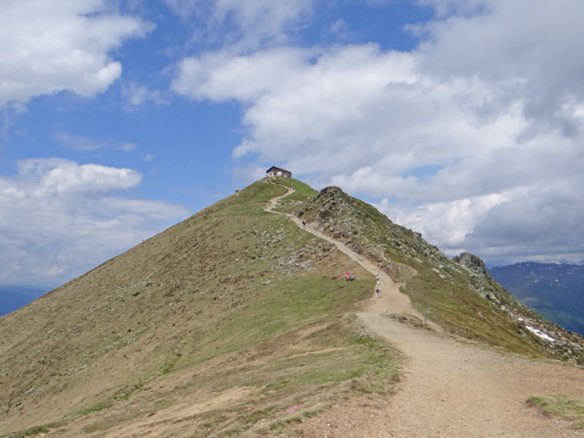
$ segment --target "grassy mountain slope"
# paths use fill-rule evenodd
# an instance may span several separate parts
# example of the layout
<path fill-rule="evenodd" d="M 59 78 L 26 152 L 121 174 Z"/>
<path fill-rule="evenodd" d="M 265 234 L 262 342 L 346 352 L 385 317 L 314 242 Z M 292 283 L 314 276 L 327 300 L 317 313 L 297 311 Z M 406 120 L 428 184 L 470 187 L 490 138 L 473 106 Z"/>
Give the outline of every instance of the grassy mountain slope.
<path fill-rule="evenodd" d="M 262 211 L 268 200 L 286 191 L 281 187 L 261 180 L 50 293 L 25 308 L 0 319 L 0 433 L 52 432 L 57 436 L 103 435 L 122 436 L 156 428 L 171 434 L 225 435 L 279 427 L 282 423 L 322 408 L 334 397 L 353 391 L 389 391 L 397 373 L 392 352 L 384 344 L 364 335 L 345 313 L 370 294 L 375 280 L 330 245 L 300 230 L 286 218 Z M 347 283 L 338 278 L 347 267 L 358 273 L 358 281 Z M 299 202 L 312 192 L 303 185 L 291 202 Z"/>
<path fill-rule="evenodd" d="M 304 203 L 291 207 L 295 214 L 308 222 L 317 221 L 323 231 L 347 244 L 356 251 L 366 255 L 380 265 L 396 280 L 404 284 L 402 289 L 411 299 L 414 306 L 422 313 L 428 312 L 429 316 L 453 334 L 492 345 L 510 351 L 533 356 L 553 357 L 572 360 L 584 365 L 584 340 L 545 320 L 521 304 L 507 291 L 489 276 L 483 264 L 474 257 L 462 257 L 463 264 L 449 259 L 435 247 L 429 244 L 417 233 L 395 224 L 370 205 L 349 196 L 337 187 L 329 187 Z M 556 340 L 551 343 L 534 334 L 535 329 L 548 334 Z"/>
<path fill-rule="evenodd" d="M 297 192 L 281 201 L 279 210 L 293 213 L 375 261 L 403 286 L 415 306 L 454 335 L 530 356 L 568 359 L 582 363 L 584 357 L 583 338 L 563 331 L 520 304 L 488 275 L 481 261 L 468 254 L 456 263 L 411 231 L 396 225 L 371 206 L 349 196 L 333 186 L 318 193 L 296 180 L 276 179 L 277 184 L 266 180 L 257 182 L 50 293 L 25 308 L 0 319 L 0 434 L 22 435 L 48 431 L 50 436 L 142 436 L 150 430 L 164 431 L 167 436 L 237 436 L 246 431 L 257 434 L 314 413 L 333 400 L 357 392 L 389 392 L 396 377 L 396 353 L 381 342 L 363 334 L 349 315 L 373 291 L 374 279 L 332 245 L 300 229 L 286 217 L 263 211 L 267 201 L 293 187 Z M 347 268 L 357 274 L 356 282 L 344 282 L 339 278 Z M 545 341 L 537 330 L 555 338 L 554 342 Z"/>

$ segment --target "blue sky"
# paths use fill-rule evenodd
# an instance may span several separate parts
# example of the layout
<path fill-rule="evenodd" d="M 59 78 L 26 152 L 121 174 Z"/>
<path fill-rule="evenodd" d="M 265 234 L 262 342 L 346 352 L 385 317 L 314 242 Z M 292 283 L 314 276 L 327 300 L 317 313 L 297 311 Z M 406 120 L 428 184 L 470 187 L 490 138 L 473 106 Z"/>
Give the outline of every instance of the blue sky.
<path fill-rule="evenodd" d="M 278 164 L 291 169 L 297 177 L 318 188 L 333 184 L 369 201 L 396 222 L 415 229 L 450 255 L 469 249 L 494 265 L 523 260 L 584 261 L 583 188 L 584 60 L 581 47 L 584 4 L 576 0 L 541 0 L 535 9 L 531 0 L 302 0 L 283 2 L 272 0 L 118 0 L 1 0 L 0 53 L 0 283 L 55 286 L 81 273 L 257 179 L 269 165 Z"/>

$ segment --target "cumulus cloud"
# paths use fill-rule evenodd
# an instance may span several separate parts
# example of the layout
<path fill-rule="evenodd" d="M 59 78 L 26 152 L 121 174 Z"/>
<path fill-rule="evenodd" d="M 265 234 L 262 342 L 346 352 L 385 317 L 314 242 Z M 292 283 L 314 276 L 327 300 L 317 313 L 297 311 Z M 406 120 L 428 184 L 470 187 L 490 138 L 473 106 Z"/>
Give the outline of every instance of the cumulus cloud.
<path fill-rule="evenodd" d="M 149 24 L 132 17 L 122 15 L 110 7 L 111 2 L 104 0 L 58 0 L 47 2 L 32 0 L 4 0 L 0 21 L 0 108 L 10 102 L 27 102 L 31 97 L 68 90 L 83 96 L 93 96 L 105 90 L 121 76 L 122 64 L 111 57 L 111 52 L 122 44 L 127 38 L 143 36 L 151 29 Z"/>
<path fill-rule="evenodd" d="M 507 1 L 503 0 L 472 0 L 468 1 L 432 0 L 433 4 L 441 9 L 452 9 L 454 14 L 420 27 L 427 39 L 420 48 L 420 64 L 424 70 L 442 78 L 461 77 L 475 77 L 489 84 L 497 93 L 487 109 L 496 113 L 501 105 L 514 101 L 522 101 L 524 114 L 538 124 L 553 125 L 568 135 L 581 134 L 582 118 L 574 113 L 584 99 L 583 79 L 584 59 L 579 56 L 584 4 L 576 0 L 543 1 L 533 8 L 533 2 L 528 0 Z M 475 12 L 469 15 L 459 14 L 470 9 Z"/>
<path fill-rule="evenodd" d="M 208 99 L 216 101 L 237 100 L 250 103 L 264 95 L 282 88 L 282 84 L 294 79 L 303 68 L 310 52 L 301 49 L 291 48 L 279 48 L 260 52 L 246 56 L 240 55 L 234 56 L 229 52 L 220 51 L 207 53 L 202 56 L 183 59 L 179 66 L 179 73 L 175 78 L 172 85 L 173 89 L 180 94 L 186 95 L 195 99 Z M 263 80 L 258 81 L 258 74 Z"/>
<path fill-rule="evenodd" d="M 378 209 L 399 223 L 406 224 L 426 236 L 432 236 L 433 240 L 439 241 L 442 249 L 451 255 L 455 255 L 463 251 L 469 235 L 474 230 L 476 223 L 480 220 L 494 208 L 513 199 L 515 193 L 511 192 L 507 193 L 503 192 L 489 195 L 468 197 L 446 202 L 432 202 L 421 205 L 406 206 L 391 202 L 386 197 L 377 205 Z"/>
<path fill-rule="evenodd" d="M 409 52 L 385 51 L 374 44 L 303 49 L 289 46 L 277 46 L 242 54 L 223 49 L 182 60 L 174 80 L 174 91 L 196 100 L 239 101 L 244 106 L 245 139 L 233 149 L 234 158 L 248 157 L 263 165 L 278 161 L 318 185 L 337 184 L 354 193 L 380 199 L 380 206 L 403 224 L 423 231 L 429 240 L 452 251 L 466 249 L 491 257 L 547 257 L 560 259 L 570 252 L 584 258 L 582 247 L 584 225 L 577 223 L 572 214 L 560 214 L 568 204 L 581 204 L 584 132 L 584 60 L 578 56 L 584 18 L 584 4 L 575 0 L 543 3 L 536 8 L 529 0 L 423 0 L 437 10 L 434 20 L 411 28 L 420 37 L 419 47 Z M 568 232 L 576 240 L 569 244 Z"/>
<path fill-rule="evenodd" d="M 511 199 L 496 206 L 478 220 L 474 228 L 468 235 L 466 240 L 468 244 L 480 246 L 484 254 L 496 263 L 502 263 L 507 259 L 518 261 L 522 258 L 517 255 L 540 261 L 557 261 L 580 262 L 584 253 L 584 228 L 581 223 L 584 212 L 581 187 L 584 187 L 584 177 L 577 178 L 559 178 L 554 182 L 535 184 Z"/>
<path fill-rule="evenodd" d="M 187 214 L 183 207 L 164 202 L 125 198 L 114 195 L 119 191 L 136 187 L 141 181 L 141 174 L 130 169 L 108 167 L 92 164 L 81 164 L 61 159 L 32 159 L 19 162 L 19 172 L 15 177 L 0 177 L 0 283 L 24 282 L 42 285 L 55 285 L 85 271 L 137 243 Z"/>
<path fill-rule="evenodd" d="M 282 2 L 278 2 L 271 0 L 211 0 L 164 0 L 168 7 L 184 18 L 190 20 L 198 18 L 197 24 L 206 29 L 207 34 L 214 36 L 221 35 L 221 44 L 230 45 L 232 50 L 238 51 L 254 49 L 264 44 L 271 44 L 286 41 L 290 33 L 305 20 L 310 17 L 316 0 L 298 0 Z"/>
<path fill-rule="evenodd" d="M 122 86 L 122 96 L 124 99 L 127 110 L 133 110 L 148 103 L 152 103 L 159 106 L 164 105 L 168 105 L 170 101 L 169 97 L 164 92 L 160 90 L 151 89 L 145 86 L 131 82 Z"/>

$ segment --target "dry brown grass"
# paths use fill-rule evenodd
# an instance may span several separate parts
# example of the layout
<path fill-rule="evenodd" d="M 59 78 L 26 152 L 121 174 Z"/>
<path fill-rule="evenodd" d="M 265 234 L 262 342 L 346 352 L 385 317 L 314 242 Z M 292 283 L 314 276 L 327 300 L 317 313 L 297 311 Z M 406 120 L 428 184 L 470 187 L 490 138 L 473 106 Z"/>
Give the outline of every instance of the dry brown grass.
<path fill-rule="evenodd" d="M 256 428 L 275 427 L 293 419 L 287 409 L 294 405 L 307 415 L 343 394 L 358 390 L 387 391 L 396 373 L 390 349 L 359 334 L 344 315 L 371 292 L 374 280 L 330 245 L 298 229 L 286 219 L 262 211 L 264 204 L 283 189 L 260 181 L 102 265 L 0 321 L 0 433 L 28 430 L 32 434 L 49 430 L 60 436 L 78 436 L 93 433 L 108 436 L 123 436 L 149 429 L 182 433 L 233 434 Z M 346 268 L 357 273 L 358 281 L 347 283 L 338 279 Z"/>

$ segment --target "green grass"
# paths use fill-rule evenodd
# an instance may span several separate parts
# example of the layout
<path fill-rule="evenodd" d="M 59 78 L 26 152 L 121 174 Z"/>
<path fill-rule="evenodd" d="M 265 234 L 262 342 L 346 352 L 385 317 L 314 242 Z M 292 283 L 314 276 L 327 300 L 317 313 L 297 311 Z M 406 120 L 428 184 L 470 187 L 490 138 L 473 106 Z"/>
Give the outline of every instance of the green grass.
<path fill-rule="evenodd" d="M 533 396 L 528 399 L 528 403 L 536 407 L 546 414 L 560 417 L 568 420 L 574 423 L 575 427 L 579 429 L 584 429 L 584 399 L 577 399 L 561 395 L 557 395 L 555 396 Z"/>
<path fill-rule="evenodd" d="M 78 411 L 76 417 L 85 416 L 93 413 L 102 411 L 113 406 L 114 402 L 113 400 L 106 400 L 89 406 Z"/>
<path fill-rule="evenodd" d="M 144 384 L 141 382 L 130 386 L 130 387 L 120 389 L 114 396 L 115 401 L 116 400 L 128 400 L 135 394 L 140 391 L 144 389 Z"/>
<path fill-rule="evenodd" d="M 302 204 L 309 198 L 316 196 L 318 192 L 313 189 L 309 186 L 302 182 L 294 179 L 280 177 L 269 180 L 286 187 L 291 187 L 295 189 L 294 193 L 281 200 L 277 209 L 278 211 L 289 212 L 293 211 L 297 206 Z"/>
<path fill-rule="evenodd" d="M 286 217 L 267 213 L 262 209 L 270 199 L 285 192 L 285 187 L 261 180 L 77 279 L 53 295 L 54 301 L 46 303 L 47 312 L 56 312 L 64 298 L 71 310 L 63 321 L 57 320 L 52 333 L 74 333 L 66 338 L 55 338 L 52 350 L 39 351 L 39 344 L 22 346 L 22 350 L 51 360 L 61 369 L 36 369 L 29 374 L 44 382 L 43 390 L 59 394 L 51 385 L 50 372 L 63 374 L 61 400 L 73 399 L 73 394 L 83 393 L 83 405 L 72 405 L 70 414 L 63 416 L 70 425 L 79 422 L 85 432 L 105 431 L 189 400 L 193 403 L 211 401 L 231 391 L 242 391 L 242 397 L 189 418 L 189 426 L 203 435 L 208 424 L 220 435 L 236 435 L 255 428 L 257 424 L 286 424 L 301 415 L 311 415 L 344 393 L 387 393 L 392 388 L 398 372 L 395 353 L 379 341 L 364 336 L 345 315 L 356 308 L 356 304 L 370 295 L 375 279 L 350 261 L 331 245 L 301 230 Z M 280 184 L 296 187 L 297 192 L 281 206 L 287 210 L 316 192 L 296 180 L 281 179 Z M 347 267 L 358 273 L 358 280 L 348 283 L 339 279 Z M 285 412 L 289 405 L 302 405 L 302 414 L 290 415 Z M 101 369 L 108 369 L 112 379 L 102 379 Z M 78 358 L 79 351 L 88 352 Z"/>
<path fill-rule="evenodd" d="M 7 435 L 12 438 L 31 437 L 42 434 L 46 434 L 65 425 L 67 423 L 62 421 L 60 422 L 55 422 L 47 424 L 35 426 L 26 429 L 19 433 Z"/>
<path fill-rule="evenodd" d="M 213 381 L 222 381 L 223 389 L 244 384 L 260 389 L 254 396 L 233 406 L 228 415 L 220 424 L 207 420 L 207 424 L 213 424 L 220 437 L 240 434 L 245 431 L 259 432 L 264 429 L 275 430 L 318 412 L 335 400 L 354 393 L 385 394 L 391 392 L 398 375 L 398 355 L 381 340 L 362 334 L 351 319 L 340 315 L 334 318 L 322 317 L 309 324 L 269 339 L 255 348 L 261 352 L 251 363 L 268 354 L 271 360 L 255 365 L 249 365 L 236 374 L 227 371 L 214 377 Z M 301 406 L 300 410 L 291 415 L 285 411 L 291 406 Z M 302 338 L 302 347 L 290 348 L 290 344 Z M 302 337 L 302 332 L 310 332 L 310 336 Z"/>
<path fill-rule="evenodd" d="M 537 341 L 531 337 L 523 336 L 514 322 L 503 313 L 498 311 L 488 300 L 469 290 L 467 278 L 464 273 L 450 270 L 448 278 L 442 280 L 429 266 L 422 264 L 413 264 L 418 274 L 405 280 L 404 292 L 409 295 L 416 308 L 422 313 L 429 311 L 430 318 L 447 328 L 452 332 L 463 337 L 500 347 L 511 352 L 532 356 L 541 357 L 543 353 Z"/>
<path fill-rule="evenodd" d="M 28 429 L 23 432 L 23 436 L 34 436 L 40 434 L 45 434 L 49 432 L 51 430 L 46 426 L 37 426 Z"/>

